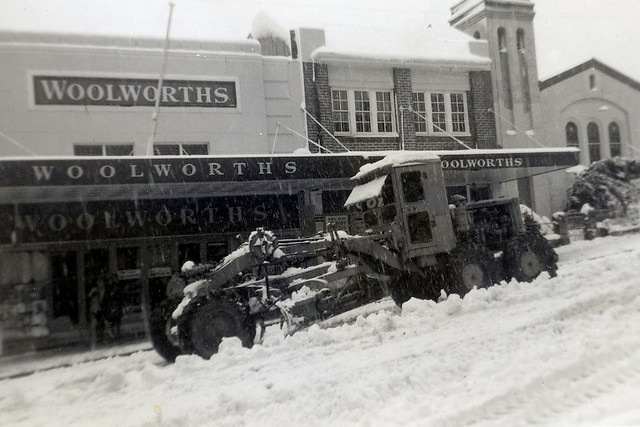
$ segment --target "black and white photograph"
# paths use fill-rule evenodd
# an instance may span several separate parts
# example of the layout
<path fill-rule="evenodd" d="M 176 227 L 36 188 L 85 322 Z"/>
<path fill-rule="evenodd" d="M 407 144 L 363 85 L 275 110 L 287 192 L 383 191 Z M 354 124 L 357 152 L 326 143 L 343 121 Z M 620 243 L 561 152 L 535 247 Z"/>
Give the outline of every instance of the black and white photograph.
<path fill-rule="evenodd" d="M 640 426 L 640 223 L 640 2 L 627 0 L 53 0 L 0 0 L 0 424 L 15 427 L 149 427 L 326 426 L 393 427 Z"/>

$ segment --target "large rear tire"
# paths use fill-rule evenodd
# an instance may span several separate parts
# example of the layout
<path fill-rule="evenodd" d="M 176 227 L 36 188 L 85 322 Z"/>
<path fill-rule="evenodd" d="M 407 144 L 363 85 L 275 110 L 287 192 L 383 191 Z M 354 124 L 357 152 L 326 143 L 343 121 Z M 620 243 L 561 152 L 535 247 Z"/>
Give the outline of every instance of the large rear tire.
<path fill-rule="evenodd" d="M 530 282 L 539 276 L 543 268 L 540 258 L 530 245 L 524 244 L 510 247 L 506 256 L 507 264 L 510 275 L 519 282 Z"/>
<path fill-rule="evenodd" d="M 189 312 L 182 314 L 188 316 L 188 320 L 179 322 L 182 349 L 190 353 L 194 353 L 206 359 L 217 353 L 222 339 L 226 337 L 238 337 L 244 347 L 251 348 L 256 334 L 255 323 L 249 316 L 249 309 L 239 301 L 233 298 L 218 297 L 214 298 L 201 297 L 198 301 L 193 301 L 189 304 L 194 304 Z"/>
<path fill-rule="evenodd" d="M 452 274 L 450 275 L 451 279 L 448 287 L 449 293 L 457 293 L 461 298 L 474 288 L 486 288 L 492 285 L 492 278 L 489 273 L 494 271 L 493 265 L 494 261 L 490 253 L 484 249 L 479 247 L 464 248 L 461 252 L 453 255 L 449 268 Z"/>

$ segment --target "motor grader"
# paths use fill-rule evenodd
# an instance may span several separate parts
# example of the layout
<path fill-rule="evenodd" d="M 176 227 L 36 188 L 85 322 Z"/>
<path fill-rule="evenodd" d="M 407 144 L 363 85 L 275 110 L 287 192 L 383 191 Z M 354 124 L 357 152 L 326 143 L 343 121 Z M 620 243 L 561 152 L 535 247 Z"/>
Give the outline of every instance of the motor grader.
<path fill-rule="evenodd" d="M 366 231 L 354 236 L 328 226 L 327 232 L 309 238 L 280 240 L 270 231 L 261 228 L 252 232 L 248 240 L 214 267 L 207 270 L 184 288 L 184 298 L 180 301 L 167 301 L 151 315 L 151 334 L 155 349 L 170 362 L 181 354 L 197 354 L 208 359 L 217 351 L 223 337 L 238 337 L 244 346 L 251 348 L 258 332 L 262 335 L 267 325 L 277 323 L 289 334 L 308 325 L 389 295 L 399 307 L 410 298 L 438 300 L 442 293 L 464 295 L 475 287 L 480 288 L 510 280 L 531 281 L 544 271 L 555 277 L 558 257 L 533 221 L 523 219 L 517 199 L 494 199 L 466 204 L 460 195 L 450 204 L 447 198 L 441 165 L 438 156 L 426 153 L 420 158 L 389 155 L 380 161 L 363 166 L 354 178 L 357 182 L 345 203 L 353 218 L 358 218 Z"/>

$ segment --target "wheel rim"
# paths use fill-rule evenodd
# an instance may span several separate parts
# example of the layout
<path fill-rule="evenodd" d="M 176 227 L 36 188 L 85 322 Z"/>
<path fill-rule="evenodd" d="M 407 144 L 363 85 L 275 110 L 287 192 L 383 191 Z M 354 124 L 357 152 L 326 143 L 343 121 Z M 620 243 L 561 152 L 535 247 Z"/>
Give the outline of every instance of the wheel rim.
<path fill-rule="evenodd" d="M 481 266 L 478 263 L 473 262 L 469 263 L 465 263 L 463 267 L 462 274 L 462 278 L 464 285 L 467 290 L 471 290 L 475 286 L 479 288 L 484 285 L 484 272 Z"/>
<path fill-rule="evenodd" d="M 541 265 L 539 260 L 536 254 L 530 249 L 529 249 L 523 253 L 520 258 L 520 268 L 522 272 L 525 276 L 529 278 L 533 278 L 537 276 L 541 271 Z"/>
<path fill-rule="evenodd" d="M 191 326 L 191 332 L 196 353 L 205 358 L 209 358 L 214 354 L 218 352 L 218 349 L 223 337 L 239 336 L 239 327 L 235 318 L 225 310 L 217 310 L 204 313 L 199 313 L 193 320 Z"/>

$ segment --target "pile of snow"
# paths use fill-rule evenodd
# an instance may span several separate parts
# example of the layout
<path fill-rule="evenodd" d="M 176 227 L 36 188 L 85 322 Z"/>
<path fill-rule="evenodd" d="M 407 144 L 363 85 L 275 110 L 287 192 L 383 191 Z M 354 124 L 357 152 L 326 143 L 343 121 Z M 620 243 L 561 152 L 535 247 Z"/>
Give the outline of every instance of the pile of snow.
<path fill-rule="evenodd" d="M 539 215 L 529 207 L 525 205 L 521 204 L 520 206 L 520 210 L 523 217 L 524 218 L 528 216 L 534 220 L 540 227 L 540 233 L 544 236 L 548 237 L 549 236 L 555 235 L 552 221 L 548 217 Z"/>
<path fill-rule="evenodd" d="M 4 381 L 0 387 L 0 409 L 3 424 L 14 427 L 49 426 L 262 426 L 266 425 L 291 426 L 505 426 L 554 425 L 571 426 L 640 425 L 640 302 L 636 274 L 640 253 L 640 233 L 572 243 L 557 250 L 560 256 L 558 277 L 550 280 L 545 272 L 532 283 L 509 283 L 470 292 L 463 300 L 454 295 L 440 303 L 410 299 L 400 312 L 389 309 L 389 301 L 367 306 L 345 323 L 326 329 L 316 325 L 286 338 L 277 326 L 268 327 L 262 342 L 247 350 L 234 338 L 223 340 L 219 353 L 207 361 L 195 356 L 179 356 L 175 364 L 167 365 L 153 350 L 54 369 Z"/>

